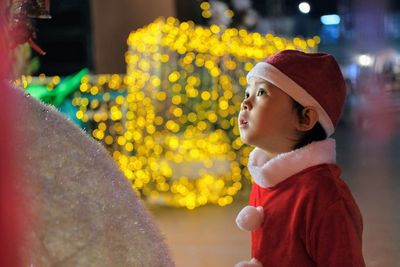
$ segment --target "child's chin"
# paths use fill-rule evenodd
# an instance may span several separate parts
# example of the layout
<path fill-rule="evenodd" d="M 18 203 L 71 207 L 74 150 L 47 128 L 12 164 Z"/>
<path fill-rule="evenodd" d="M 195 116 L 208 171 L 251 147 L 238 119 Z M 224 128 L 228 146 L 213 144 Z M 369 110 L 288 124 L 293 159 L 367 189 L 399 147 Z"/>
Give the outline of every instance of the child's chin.
<path fill-rule="evenodd" d="M 248 145 L 252 145 L 250 140 L 249 139 L 246 135 L 240 135 L 241 140 L 244 144 Z"/>

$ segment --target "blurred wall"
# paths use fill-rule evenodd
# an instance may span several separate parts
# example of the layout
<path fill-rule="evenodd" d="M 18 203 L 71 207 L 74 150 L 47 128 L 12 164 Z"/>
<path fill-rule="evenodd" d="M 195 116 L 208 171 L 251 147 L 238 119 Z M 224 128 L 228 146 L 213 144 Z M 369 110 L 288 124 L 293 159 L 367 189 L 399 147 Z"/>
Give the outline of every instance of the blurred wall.
<path fill-rule="evenodd" d="M 153 21 L 160 16 L 175 16 L 175 0 L 120 0 L 116 1 L 104 0 L 91 0 L 92 25 L 94 65 L 94 72 L 99 73 L 125 73 L 126 69 L 124 55 L 127 49 L 126 39 L 131 31 L 141 27 Z"/>

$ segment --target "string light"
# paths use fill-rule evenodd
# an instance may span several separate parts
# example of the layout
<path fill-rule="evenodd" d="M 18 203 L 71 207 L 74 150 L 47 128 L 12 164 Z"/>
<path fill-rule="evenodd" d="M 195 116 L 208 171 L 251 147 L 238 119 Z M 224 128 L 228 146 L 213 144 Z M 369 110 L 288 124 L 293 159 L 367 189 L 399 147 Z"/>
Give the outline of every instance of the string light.
<path fill-rule="evenodd" d="M 232 203 L 235 196 L 243 187 L 243 182 L 250 181 L 249 171 L 245 168 L 251 148 L 243 145 L 239 137 L 237 117 L 246 84 L 245 74 L 257 63 L 281 49 L 295 49 L 305 51 L 315 51 L 319 41 L 318 37 L 306 40 L 301 38 L 287 39 L 270 34 L 264 35 L 236 29 L 223 30 L 214 24 L 208 28 L 200 27 L 189 21 L 180 23 L 177 19 L 171 17 L 166 19 L 159 19 L 145 27 L 131 33 L 127 41 L 129 49 L 125 57 L 127 65 L 127 75 L 90 75 L 83 78 L 79 90 L 73 94 L 72 103 L 76 108 L 76 118 L 90 127 L 90 134 L 105 145 L 124 174 L 131 183 L 133 189 L 150 202 L 191 209 L 210 203 L 224 206 Z M 203 11 L 209 9 L 209 3 L 204 1 L 201 5 Z M 54 83 L 58 79 L 46 79 Z M 20 82 L 24 83 L 27 78 L 22 78 Z"/>
<path fill-rule="evenodd" d="M 317 40 L 296 38 L 292 40 L 272 35 L 264 35 L 236 29 L 223 30 L 215 24 L 207 28 L 197 26 L 192 22 L 180 22 L 172 17 L 165 19 L 160 19 L 142 29 L 131 33 L 128 39 L 129 50 L 126 54 L 127 74 L 132 82 L 127 92 L 136 103 L 126 108 L 136 116 L 126 120 L 126 124 L 132 126 L 129 130 L 139 136 L 133 144 L 133 153 L 121 150 L 115 159 L 119 162 L 121 169 L 130 174 L 133 185 L 152 202 L 161 202 L 169 205 L 186 207 L 190 209 L 210 203 L 222 206 L 230 204 L 235 196 L 242 187 L 242 182 L 251 178 L 245 167 L 251 148 L 244 146 L 240 139 L 236 122 L 245 84 L 245 74 L 259 61 L 282 49 L 296 49 L 304 51 L 316 51 Z M 210 4 L 202 1 L 201 6 L 203 13 L 210 10 Z M 157 77 L 157 84 L 151 81 Z M 140 92 L 141 98 L 134 97 Z M 138 124 L 138 119 L 144 122 Z M 149 127 L 153 130 L 150 134 Z"/>

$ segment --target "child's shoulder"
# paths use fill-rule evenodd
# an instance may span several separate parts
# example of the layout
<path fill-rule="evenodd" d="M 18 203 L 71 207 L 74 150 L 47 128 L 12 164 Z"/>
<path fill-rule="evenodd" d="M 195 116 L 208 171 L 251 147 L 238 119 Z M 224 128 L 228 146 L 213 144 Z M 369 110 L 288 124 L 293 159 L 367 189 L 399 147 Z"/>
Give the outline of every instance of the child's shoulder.
<path fill-rule="evenodd" d="M 310 167 L 300 172 L 297 180 L 299 189 L 303 191 L 305 197 L 309 197 L 319 199 L 323 198 L 331 201 L 335 201 L 341 199 L 352 199 L 350 190 L 345 182 L 340 178 L 341 170 L 339 166 L 335 164 L 322 164 Z"/>

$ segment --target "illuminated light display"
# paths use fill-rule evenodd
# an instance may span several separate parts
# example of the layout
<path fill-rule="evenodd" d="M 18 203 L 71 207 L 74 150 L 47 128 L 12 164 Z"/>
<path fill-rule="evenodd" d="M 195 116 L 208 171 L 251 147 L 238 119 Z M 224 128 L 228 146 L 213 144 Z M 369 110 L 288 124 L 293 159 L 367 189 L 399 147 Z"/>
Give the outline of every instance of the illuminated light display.
<path fill-rule="evenodd" d="M 123 75 L 111 74 L 85 76 L 81 81 L 80 90 L 74 93 L 71 101 L 76 108 L 75 117 L 81 121 L 92 136 L 104 144 L 136 191 L 148 202 L 191 209 L 210 203 L 224 206 L 232 203 L 235 196 L 242 188 L 245 181 L 250 181 L 250 175 L 245 167 L 252 147 L 244 146 L 239 137 L 237 118 L 246 85 L 245 75 L 256 63 L 283 49 L 295 49 L 305 51 L 316 51 L 320 37 L 305 39 L 300 38 L 286 39 L 270 34 L 264 35 L 236 29 L 222 29 L 215 24 L 207 28 L 198 26 L 191 22 L 181 22 L 171 17 L 166 19 L 159 19 L 145 27 L 131 33 L 127 41 L 129 49 L 126 53 L 127 73 Z M 24 77 L 16 83 L 25 87 L 32 81 L 32 77 Z M 34 79 L 47 79 L 52 89 L 60 79 L 39 77 Z"/>

